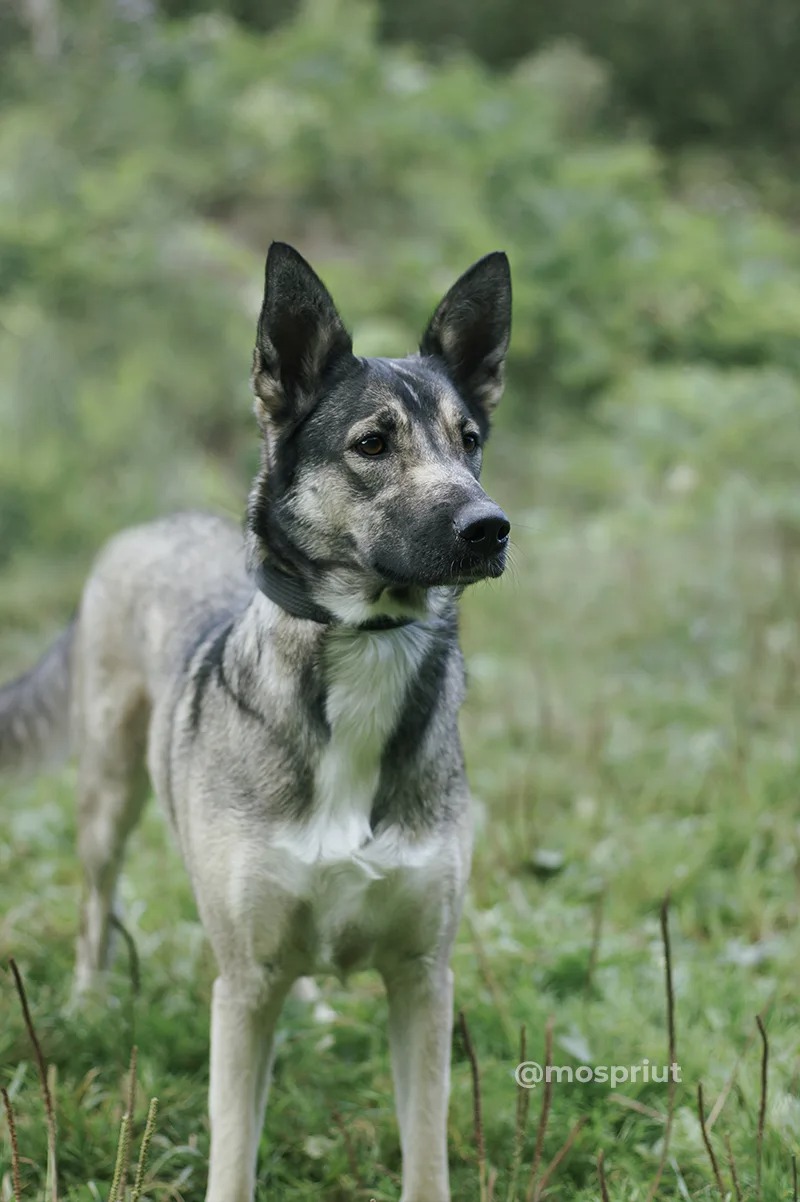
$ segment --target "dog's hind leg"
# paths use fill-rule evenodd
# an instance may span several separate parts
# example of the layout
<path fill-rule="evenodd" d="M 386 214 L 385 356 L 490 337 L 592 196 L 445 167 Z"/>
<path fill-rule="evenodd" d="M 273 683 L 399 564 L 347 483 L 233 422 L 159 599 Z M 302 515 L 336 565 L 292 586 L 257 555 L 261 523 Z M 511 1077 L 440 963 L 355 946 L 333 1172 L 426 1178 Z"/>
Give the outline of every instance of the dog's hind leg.
<path fill-rule="evenodd" d="M 214 983 L 212 1006 L 209 1107 L 211 1128 L 211 1147 L 206 1202 L 251 1202 L 254 1193 L 257 1150 L 263 1122 L 272 1067 L 275 1026 L 291 983 L 291 979 L 273 978 L 265 982 L 256 1000 L 223 976 Z"/>
<path fill-rule="evenodd" d="M 117 882 L 127 838 L 140 816 L 147 793 L 147 781 L 144 764 L 148 708 L 139 694 L 117 694 L 114 701 L 95 695 L 92 701 L 92 727 L 85 720 L 79 733 L 78 818 L 78 843 L 85 879 L 81 929 L 78 941 L 74 992 L 78 996 L 90 989 L 108 963 L 111 927 Z"/>
<path fill-rule="evenodd" d="M 389 1033 L 403 1164 L 403 1185 L 401 1202 L 450 1202 L 447 1149 L 447 1117 L 449 1090 L 453 995 L 452 974 L 447 965 L 417 961 L 385 975 L 389 1004 Z"/>

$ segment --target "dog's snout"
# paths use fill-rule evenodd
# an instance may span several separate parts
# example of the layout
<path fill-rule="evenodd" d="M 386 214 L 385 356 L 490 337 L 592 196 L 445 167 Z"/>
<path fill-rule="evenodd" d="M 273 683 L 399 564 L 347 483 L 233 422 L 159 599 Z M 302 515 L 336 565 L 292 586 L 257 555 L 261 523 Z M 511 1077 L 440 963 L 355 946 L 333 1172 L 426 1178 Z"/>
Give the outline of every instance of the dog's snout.
<path fill-rule="evenodd" d="M 502 510 L 490 500 L 472 502 L 457 513 L 454 522 L 456 532 L 460 539 L 467 543 L 472 551 L 485 555 L 492 555 L 502 549 L 507 542 L 510 532 L 510 523 Z"/>

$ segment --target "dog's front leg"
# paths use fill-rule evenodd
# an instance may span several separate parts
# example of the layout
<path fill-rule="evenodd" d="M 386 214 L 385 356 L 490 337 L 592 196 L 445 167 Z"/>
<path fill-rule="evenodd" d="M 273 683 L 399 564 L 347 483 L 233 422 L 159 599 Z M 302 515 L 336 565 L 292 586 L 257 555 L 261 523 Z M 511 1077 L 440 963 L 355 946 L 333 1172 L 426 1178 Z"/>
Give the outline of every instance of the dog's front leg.
<path fill-rule="evenodd" d="M 256 1003 L 223 976 L 214 983 L 211 1022 L 211 1057 L 209 1103 L 211 1138 L 209 1177 L 206 1202 L 251 1202 L 254 1192 L 257 1150 L 262 1128 L 272 1064 L 275 1025 L 291 981 L 271 980 Z"/>
<path fill-rule="evenodd" d="M 447 1116 L 449 1092 L 453 993 L 452 974 L 447 964 L 416 961 L 385 975 L 389 1004 L 389 1031 L 403 1162 L 403 1186 L 401 1202 L 450 1202 L 447 1146 Z"/>

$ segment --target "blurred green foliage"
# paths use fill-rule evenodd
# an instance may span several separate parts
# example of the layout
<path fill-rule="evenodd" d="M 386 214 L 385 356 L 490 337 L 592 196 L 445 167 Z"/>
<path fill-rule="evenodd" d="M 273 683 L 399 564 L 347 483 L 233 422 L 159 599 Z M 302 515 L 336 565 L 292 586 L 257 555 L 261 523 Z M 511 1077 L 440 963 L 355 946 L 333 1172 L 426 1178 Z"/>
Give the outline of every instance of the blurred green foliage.
<path fill-rule="evenodd" d="M 379 42 L 377 8 L 354 0 L 309 0 L 296 19 L 265 35 L 216 14 L 166 21 L 145 6 L 87 3 L 62 15 L 61 50 L 46 66 L 22 40 L 6 57 L 4 118 L 0 131 L 0 563 L 32 546 L 49 553 L 84 554 L 115 526 L 172 506 L 210 500 L 238 511 L 254 453 L 246 386 L 252 330 L 259 302 L 262 254 L 273 237 L 295 241 L 325 275 L 364 354 L 410 352 L 436 298 L 473 259 L 500 245 L 511 254 L 515 285 L 515 322 L 506 420 L 520 422 L 549 404 L 583 408 L 606 397 L 635 396 L 631 411 L 692 396 L 698 422 L 729 424 L 728 371 L 753 381 L 764 367 L 795 404 L 800 363 L 800 252 L 794 232 L 756 208 L 728 178 L 707 186 L 699 205 L 672 196 L 658 154 L 644 141 L 606 132 L 610 82 L 603 66 L 572 45 L 559 44 L 498 76 L 464 54 L 433 65 L 411 50 Z M 675 384 L 680 367 L 692 367 L 691 386 Z"/>
<path fill-rule="evenodd" d="M 660 145 L 671 148 L 708 144 L 791 157 L 795 168 L 800 140 L 800 8 L 795 0 L 638 0 L 494 0 L 490 5 L 481 0 L 378 0 L 380 35 L 390 41 L 414 44 L 433 58 L 464 49 L 501 70 L 559 40 L 577 41 L 606 65 L 612 75 L 614 107 L 618 114 L 644 122 Z M 219 8 L 254 29 L 269 30 L 299 9 L 299 0 L 159 0 L 160 12 L 183 17 Z"/>
<path fill-rule="evenodd" d="M 477 0 L 407 0 L 401 5 L 385 0 L 381 7 L 383 29 L 387 35 L 433 47 L 462 46 L 502 68 L 557 39 L 576 39 L 612 70 L 615 100 L 624 113 L 646 123 L 660 144 L 672 148 L 700 143 L 723 144 L 732 149 L 769 150 L 796 159 L 800 129 L 800 9 L 795 0 L 607 0 L 496 0 L 490 5 Z"/>

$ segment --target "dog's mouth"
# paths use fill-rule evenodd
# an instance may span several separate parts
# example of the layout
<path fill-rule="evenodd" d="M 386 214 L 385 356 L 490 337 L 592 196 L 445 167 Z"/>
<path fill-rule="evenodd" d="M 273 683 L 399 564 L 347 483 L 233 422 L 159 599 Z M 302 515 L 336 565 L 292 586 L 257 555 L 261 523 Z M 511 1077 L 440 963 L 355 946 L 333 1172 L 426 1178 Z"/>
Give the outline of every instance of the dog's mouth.
<path fill-rule="evenodd" d="M 431 570 L 423 567 L 417 572 L 403 572 L 382 562 L 375 561 L 373 566 L 378 575 L 391 587 L 424 589 L 439 587 L 462 587 L 488 579 L 498 578 L 503 574 L 506 564 L 506 552 L 504 548 L 491 557 L 462 557 L 439 570 Z"/>
<path fill-rule="evenodd" d="M 472 568 L 462 569 L 454 583 L 474 583 L 487 579 L 499 578 L 503 573 L 506 566 L 506 554 L 503 550 L 488 560 L 482 560 Z"/>

